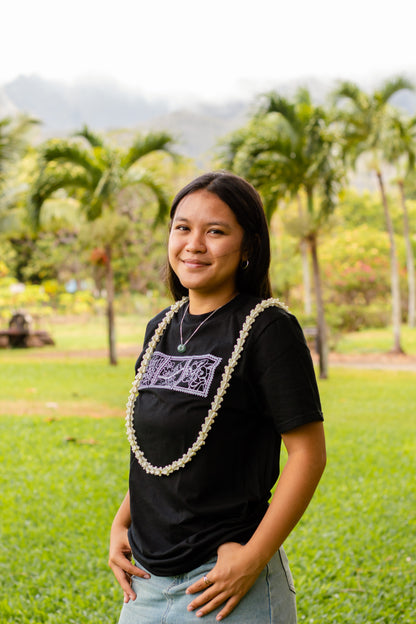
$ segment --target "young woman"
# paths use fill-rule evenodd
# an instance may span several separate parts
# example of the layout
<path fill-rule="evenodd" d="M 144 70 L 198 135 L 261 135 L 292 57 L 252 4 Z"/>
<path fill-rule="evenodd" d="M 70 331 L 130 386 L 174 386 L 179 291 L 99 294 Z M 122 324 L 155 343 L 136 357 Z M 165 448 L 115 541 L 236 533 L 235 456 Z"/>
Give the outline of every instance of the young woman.
<path fill-rule="evenodd" d="M 172 205 L 168 253 L 168 282 L 176 303 L 148 323 L 142 352 L 136 365 L 136 376 L 128 402 L 126 422 L 131 449 L 129 490 L 112 524 L 109 563 L 125 595 L 119 624 L 186 624 L 202 617 L 207 624 L 226 619 L 231 624 L 293 624 L 296 620 L 294 585 L 282 544 L 305 511 L 323 472 L 326 457 L 321 408 L 311 357 L 297 320 L 271 295 L 269 276 L 270 250 L 268 230 L 259 194 L 245 180 L 223 171 L 202 175 L 179 192 Z M 278 479 L 281 439 L 289 455 L 270 504 L 271 489 Z"/>

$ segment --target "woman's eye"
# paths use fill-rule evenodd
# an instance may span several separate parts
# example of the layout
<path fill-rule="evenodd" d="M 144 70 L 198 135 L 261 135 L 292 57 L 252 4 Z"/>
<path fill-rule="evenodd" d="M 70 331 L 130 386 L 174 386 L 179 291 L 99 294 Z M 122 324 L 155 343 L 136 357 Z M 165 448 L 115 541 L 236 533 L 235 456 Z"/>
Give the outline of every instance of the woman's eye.
<path fill-rule="evenodd" d="M 217 229 L 213 229 L 209 230 L 210 233 L 218 235 L 224 234 L 225 233 L 221 230 Z"/>
<path fill-rule="evenodd" d="M 180 231 L 187 231 L 189 228 L 187 226 L 183 225 L 177 225 L 175 228 L 175 230 Z"/>

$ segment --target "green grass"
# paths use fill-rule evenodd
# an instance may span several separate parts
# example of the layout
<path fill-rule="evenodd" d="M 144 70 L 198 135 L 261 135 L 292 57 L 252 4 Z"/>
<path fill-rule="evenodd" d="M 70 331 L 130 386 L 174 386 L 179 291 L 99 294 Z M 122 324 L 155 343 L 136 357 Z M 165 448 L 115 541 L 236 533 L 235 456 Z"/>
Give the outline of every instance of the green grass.
<path fill-rule="evenodd" d="M 0 419 L 0 484 L 2 501 L 0 528 L 0 624 L 55 624 L 116 623 L 123 596 L 107 566 L 108 532 L 115 512 L 127 488 L 129 452 L 122 418 L 88 418 L 90 411 L 83 405 L 95 405 L 95 415 L 113 408 L 122 413 L 133 374 L 134 358 L 122 358 L 118 367 L 110 367 L 105 359 L 85 358 L 38 359 L 40 350 L 0 352 L 1 375 L 0 400 L 4 412 Z M 328 466 L 307 513 L 287 541 L 286 548 L 297 585 L 299 622 L 349 624 L 409 624 L 416 621 L 415 534 L 416 374 L 404 372 L 331 369 L 330 379 L 319 383 L 326 420 Z M 17 416 L 14 407 L 23 399 L 28 406 L 37 404 L 39 415 Z M 89 330 L 80 331 L 73 344 L 90 346 L 94 341 Z M 70 406 L 77 407 L 81 417 L 71 416 Z M 57 403 L 52 416 L 47 402 Z"/>
<path fill-rule="evenodd" d="M 336 350 L 341 353 L 384 353 L 390 351 L 393 345 L 393 334 L 391 328 L 381 328 L 379 329 L 368 329 L 343 335 L 337 340 Z M 402 326 L 401 335 L 402 347 L 407 354 L 412 355 L 416 355 L 416 329 Z"/>
<path fill-rule="evenodd" d="M 0 483 L 2 494 L 2 510 L 0 560 L 0 623 L 48 623 L 71 624 L 115 622 L 121 597 L 107 566 L 107 542 L 111 520 L 127 488 L 128 462 L 128 448 L 123 431 L 123 419 L 98 420 L 66 418 L 49 422 L 41 418 L 17 418 L 3 415 L 0 420 L 1 449 L 0 457 L 3 468 Z M 65 441 L 69 437 L 96 441 L 93 445 Z"/>
<path fill-rule="evenodd" d="M 128 390 L 134 377 L 134 366 L 135 356 L 130 359 L 124 357 L 116 367 L 109 366 L 105 359 L 69 359 L 63 362 L 54 360 L 36 361 L 31 361 L 25 364 L 23 358 L 13 361 L 3 361 L 0 365 L 4 376 L 7 380 L 7 384 L 0 384 L 0 400 L 5 399 L 14 400 L 23 399 L 43 402 L 80 401 L 84 399 L 92 399 L 111 406 L 123 406 Z"/>
<path fill-rule="evenodd" d="M 108 344 L 107 335 L 107 323 L 104 315 L 93 316 L 68 319 L 56 317 L 41 328 L 46 329 L 52 336 L 56 344 L 56 349 L 64 349 L 68 351 L 77 351 L 84 348 L 91 349 L 106 349 Z M 150 316 L 138 314 L 136 315 L 122 316 L 118 316 L 115 321 L 116 335 L 116 339 L 119 346 L 127 344 L 141 346 L 146 323 Z"/>
<path fill-rule="evenodd" d="M 301 594 L 298 598 L 299 621 L 365 624 L 371 622 L 396 624 L 416 622 L 415 532 L 416 508 L 415 462 L 416 450 L 416 419 L 413 408 L 416 403 L 416 375 L 412 373 L 338 370 L 332 372 L 330 381 L 321 383 L 321 391 L 326 418 L 328 465 L 313 502 L 301 522 L 287 542 L 287 549 Z"/>

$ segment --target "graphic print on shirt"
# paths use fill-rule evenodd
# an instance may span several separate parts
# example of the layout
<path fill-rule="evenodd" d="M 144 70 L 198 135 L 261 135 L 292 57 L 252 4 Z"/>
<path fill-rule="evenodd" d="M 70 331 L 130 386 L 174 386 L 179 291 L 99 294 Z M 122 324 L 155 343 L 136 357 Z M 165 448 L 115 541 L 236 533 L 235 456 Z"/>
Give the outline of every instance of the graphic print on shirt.
<path fill-rule="evenodd" d="M 172 390 L 203 397 L 207 397 L 215 371 L 222 358 L 217 357 L 209 354 L 197 356 L 171 356 L 155 351 L 141 380 L 139 391 L 146 388 L 162 388 Z"/>

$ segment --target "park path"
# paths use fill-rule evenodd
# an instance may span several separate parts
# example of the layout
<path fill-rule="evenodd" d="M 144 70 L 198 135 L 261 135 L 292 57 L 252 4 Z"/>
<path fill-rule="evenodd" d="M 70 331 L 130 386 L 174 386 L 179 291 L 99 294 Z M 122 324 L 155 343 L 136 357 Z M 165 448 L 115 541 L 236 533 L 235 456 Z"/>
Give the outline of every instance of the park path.
<path fill-rule="evenodd" d="M 416 372 L 416 356 L 412 355 L 399 355 L 390 353 L 354 354 L 343 354 L 331 352 L 329 356 L 329 366 L 362 369 L 407 371 Z M 108 354 L 107 349 L 71 350 L 64 350 L 54 347 L 45 347 L 41 349 L 30 349 L 25 352 L 25 360 L 32 361 L 61 359 L 84 358 L 106 358 Z M 140 351 L 140 346 L 129 344 L 119 344 L 117 347 L 117 354 L 119 358 L 131 358 L 133 367 Z M 316 365 L 318 364 L 318 358 L 316 353 L 312 353 L 313 360 Z M 7 359 L 7 350 L 3 350 L 2 352 Z"/>
<path fill-rule="evenodd" d="M 330 353 L 329 358 L 329 367 L 338 367 L 362 369 L 383 370 L 391 370 L 416 372 L 416 356 L 408 355 L 401 355 L 388 353 L 370 354 L 348 354 Z M 316 354 L 312 354 L 315 364 L 318 364 L 318 359 Z"/>

